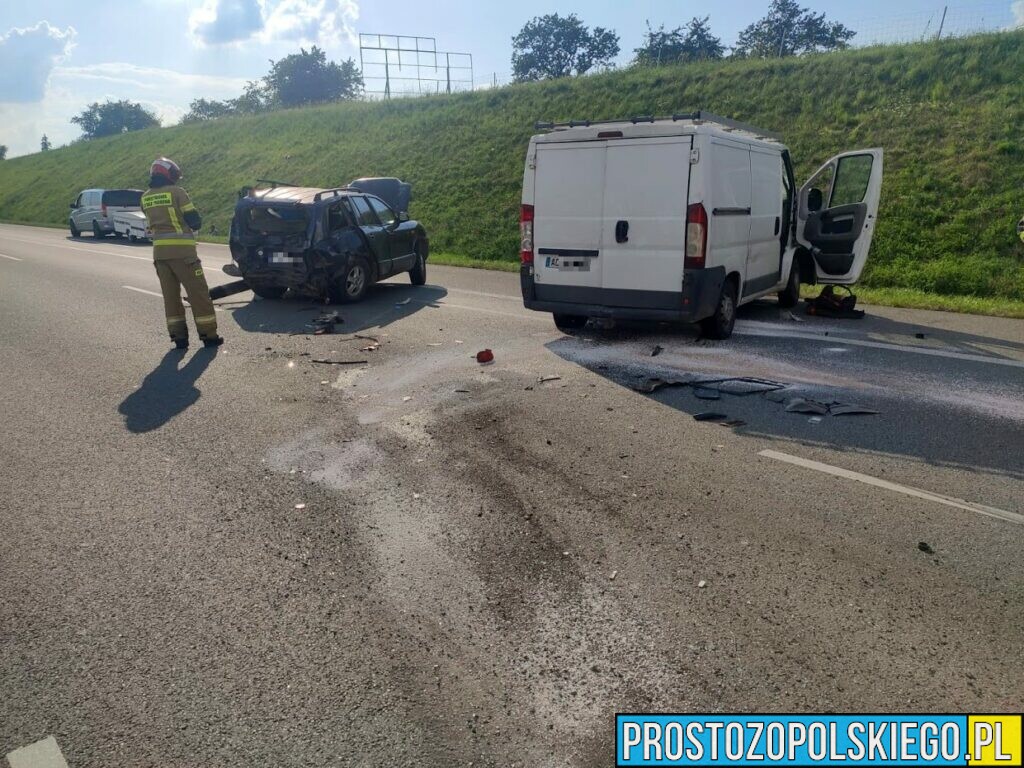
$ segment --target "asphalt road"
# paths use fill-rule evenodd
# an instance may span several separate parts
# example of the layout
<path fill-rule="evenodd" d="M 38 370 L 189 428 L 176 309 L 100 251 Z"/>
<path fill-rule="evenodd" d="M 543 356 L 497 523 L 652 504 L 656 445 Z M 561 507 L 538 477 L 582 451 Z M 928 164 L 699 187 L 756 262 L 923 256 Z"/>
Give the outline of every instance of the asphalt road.
<path fill-rule="evenodd" d="M 247 293 L 220 303 L 221 350 L 169 351 L 149 248 L 3 225 L 0 239 L 0 755 L 53 734 L 71 766 L 595 766 L 612 764 L 613 714 L 620 711 L 1021 711 L 1024 698 L 1024 322 L 876 308 L 862 321 L 824 321 L 784 311 L 768 300 L 743 311 L 733 340 L 709 343 L 688 328 L 634 326 L 564 337 L 545 316 L 522 309 L 516 275 L 430 266 L 425 288 L 395 278 L 343 313 L 339 335 L 309 336 L 315 306 L 303 301 L 253 301 Z M 709 381 L 753 376 L 785 388 L 743 395 L 684 386 L 641 392 L 650 378 Z M 798 396 L 876 409 L 875 415 L 800 414 L 785 409 Z M 200 247 L 211 282 L 225 282 L 226 248 Z M 319 358 L 368 361 L 366 365 L 321 366 Z M 481 367 L 472 354 L 494 349 L 496 363 Z M 718 411 L 733 427 L 692 418 Z"/>

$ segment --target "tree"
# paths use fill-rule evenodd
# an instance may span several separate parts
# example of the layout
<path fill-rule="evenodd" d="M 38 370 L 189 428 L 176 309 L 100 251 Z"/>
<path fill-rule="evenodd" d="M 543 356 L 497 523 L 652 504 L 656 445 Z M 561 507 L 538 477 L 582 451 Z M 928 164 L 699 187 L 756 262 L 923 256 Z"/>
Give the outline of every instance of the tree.
<path fill-rule="evenodd" d="M 146 109 L 141 104 L 123 100 L 115 102 L 109 101 L 103 104 L 93 103 L 78 116 L 71 118 L 71 122 L 80 126 L 84 139 L 92 139 L 147 128 L 160 126 L 160 122 L 154 113 Z"/>
<path fill-rule="evenodd" d="M 338 63 L 327 60 L 325 52 L 314 45 L 308 52 L 303 49 L 271 64 L 271 70 L 263 79 L 267 100 L 275 106 L 288 107 L 355 99 L 362 90 L 361 75 L 352 58 Z"/>
<path fill-rule="evenodd" d="M 43 134 L 41 139 L 40 146 L 41 151 L 47 151 L 51 149 L 51 143 L 46 134 Z"/>
<path fill-rule="evenodd" d="M 643 45 L 635 50 L 634 65 L 654 65 L 667 63 L 721 59 L 726 51 L 720 39 L 711 33 L 709 21 L 709 17 L 700 18 L 694 17 L 685 28 L 681 26 L 667 32 L 663 24 L 658 30 L 653 30 L 648 22 L 648 29 Z"/>
<path fill-rule="evenodd" d="M 772 0 L 768 15 L 741 31 L 733 54 L 740 57 L 776 57 L 798 55 L 818 51 L 826 51 L 846 48 L 856 33 L 838 22 L 827 21 L 824 13 L 816 14 L 799 6 L 796 0 Z"/>
<path fill-rule="evenodd" d="M 0 144 L 0 161 L 5 160 L 7 155 L 8 147 L 5 145 Z"/>
<path fill-rule="evenodd" d="M 189 112 L 182 117 L 181 123 L 190 123 L 211 120 L 236 113 L 232 103 L 228 101 L 219 101 L 200 98 L 191 101 Z"/>
<path fill-rule="evenodd" d="M 512 40 L 513 50 L 512 59 L 513 77 L 518 82 L 582 75 L 594 68 L 612 66 L 612 61 L 620 50 L 618 36 L 612 31 L 596 26 L 591 32 L 574 13 L 562 18 L 557 13 L 535 18 L 525 24 Z"/>

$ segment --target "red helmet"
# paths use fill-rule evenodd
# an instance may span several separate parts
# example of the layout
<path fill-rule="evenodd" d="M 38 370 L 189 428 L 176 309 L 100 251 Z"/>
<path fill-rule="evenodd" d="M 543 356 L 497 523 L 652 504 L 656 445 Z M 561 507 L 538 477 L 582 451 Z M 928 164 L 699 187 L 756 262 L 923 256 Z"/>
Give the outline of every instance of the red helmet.
<path fill-rule="evenodd" d="M 183 177 L 179 166 L 173 161 L 165 157 L 161 157 L 154 161 L 151 167 L 151 176 L 160 176 L 169 180 L 172 184 L 177 182 Z"/>

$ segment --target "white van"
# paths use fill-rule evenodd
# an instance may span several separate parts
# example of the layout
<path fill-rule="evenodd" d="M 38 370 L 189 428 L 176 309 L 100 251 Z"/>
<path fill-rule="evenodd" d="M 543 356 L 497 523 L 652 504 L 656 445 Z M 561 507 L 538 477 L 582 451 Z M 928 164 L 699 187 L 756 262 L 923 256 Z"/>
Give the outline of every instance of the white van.
<path fill-rule="evenodd" d="M 705 335 L 726 339 L 732 332 L 737 306 L 776 292 L 784 306 L 798 302 L 800 283 L 853 284 L 859 279 L 868 255 L 878 211 L 883 165 L 882 149 L 857 150 L 832 157 L 797 193 L 789 151 L 775 136 L 754 127 L 702 112 L 667 118 L 537 125 L 549 132 L 532 137 L 526 158 L 521 211 L 521 286 L 526 308 L 553 313 L 556 326 L 565 331 L 581 328 L 590 317 L 701 322 Z"/>
<path fill-rule="evenodd" d="M 68 223 L 71 236 L 77 238 L 84 232 L 91 232 L 95 238 L 105 237 L 110 234 L 120 237 L 123 233 L 114 226 L 112 215 L 116 212 L 141 212 L 141 197 L 144 191 L 136 189 L 88 189 L 82 191 L 70 207 Z"/>

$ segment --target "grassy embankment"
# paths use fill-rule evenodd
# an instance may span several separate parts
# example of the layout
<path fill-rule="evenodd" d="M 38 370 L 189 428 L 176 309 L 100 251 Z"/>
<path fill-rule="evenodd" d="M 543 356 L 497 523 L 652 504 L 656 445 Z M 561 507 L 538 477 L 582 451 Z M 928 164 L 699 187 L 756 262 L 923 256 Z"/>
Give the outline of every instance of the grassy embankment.
<path fill-rule="evenodd" d="M 798 59 L 723 62 L 634 70 L 443 97 L 334 105 L 134 133 L 0 162 L 0 216 L 1 220 L 56 224 L 66 221 L 67 205 L 81 187 L 142 185 L 152 157 L 165 153 L 184 165 L 187 186 L 216 233 L 225 234 L 238 188 L 261 176 L 317 185 L 337 184 L 362 175 L 396 175 L 414 183 L 412 215 L 426 224 L 438 262 L 495 267 L 516 259 L 518 206 L 524 152 L 535 119 L 603 118 L 704 108 L 783 133 L 803 180 L 836 151 L 881 145 L 887 151 L 882 206 L 872 255 L 862 283 L 864 299 L 895 304 L 1024 316 L 1024 249 L 1013 231 L 1024 207 L 1024 32 L 1014 32 L 919 44 L 865 49 Z"/>

